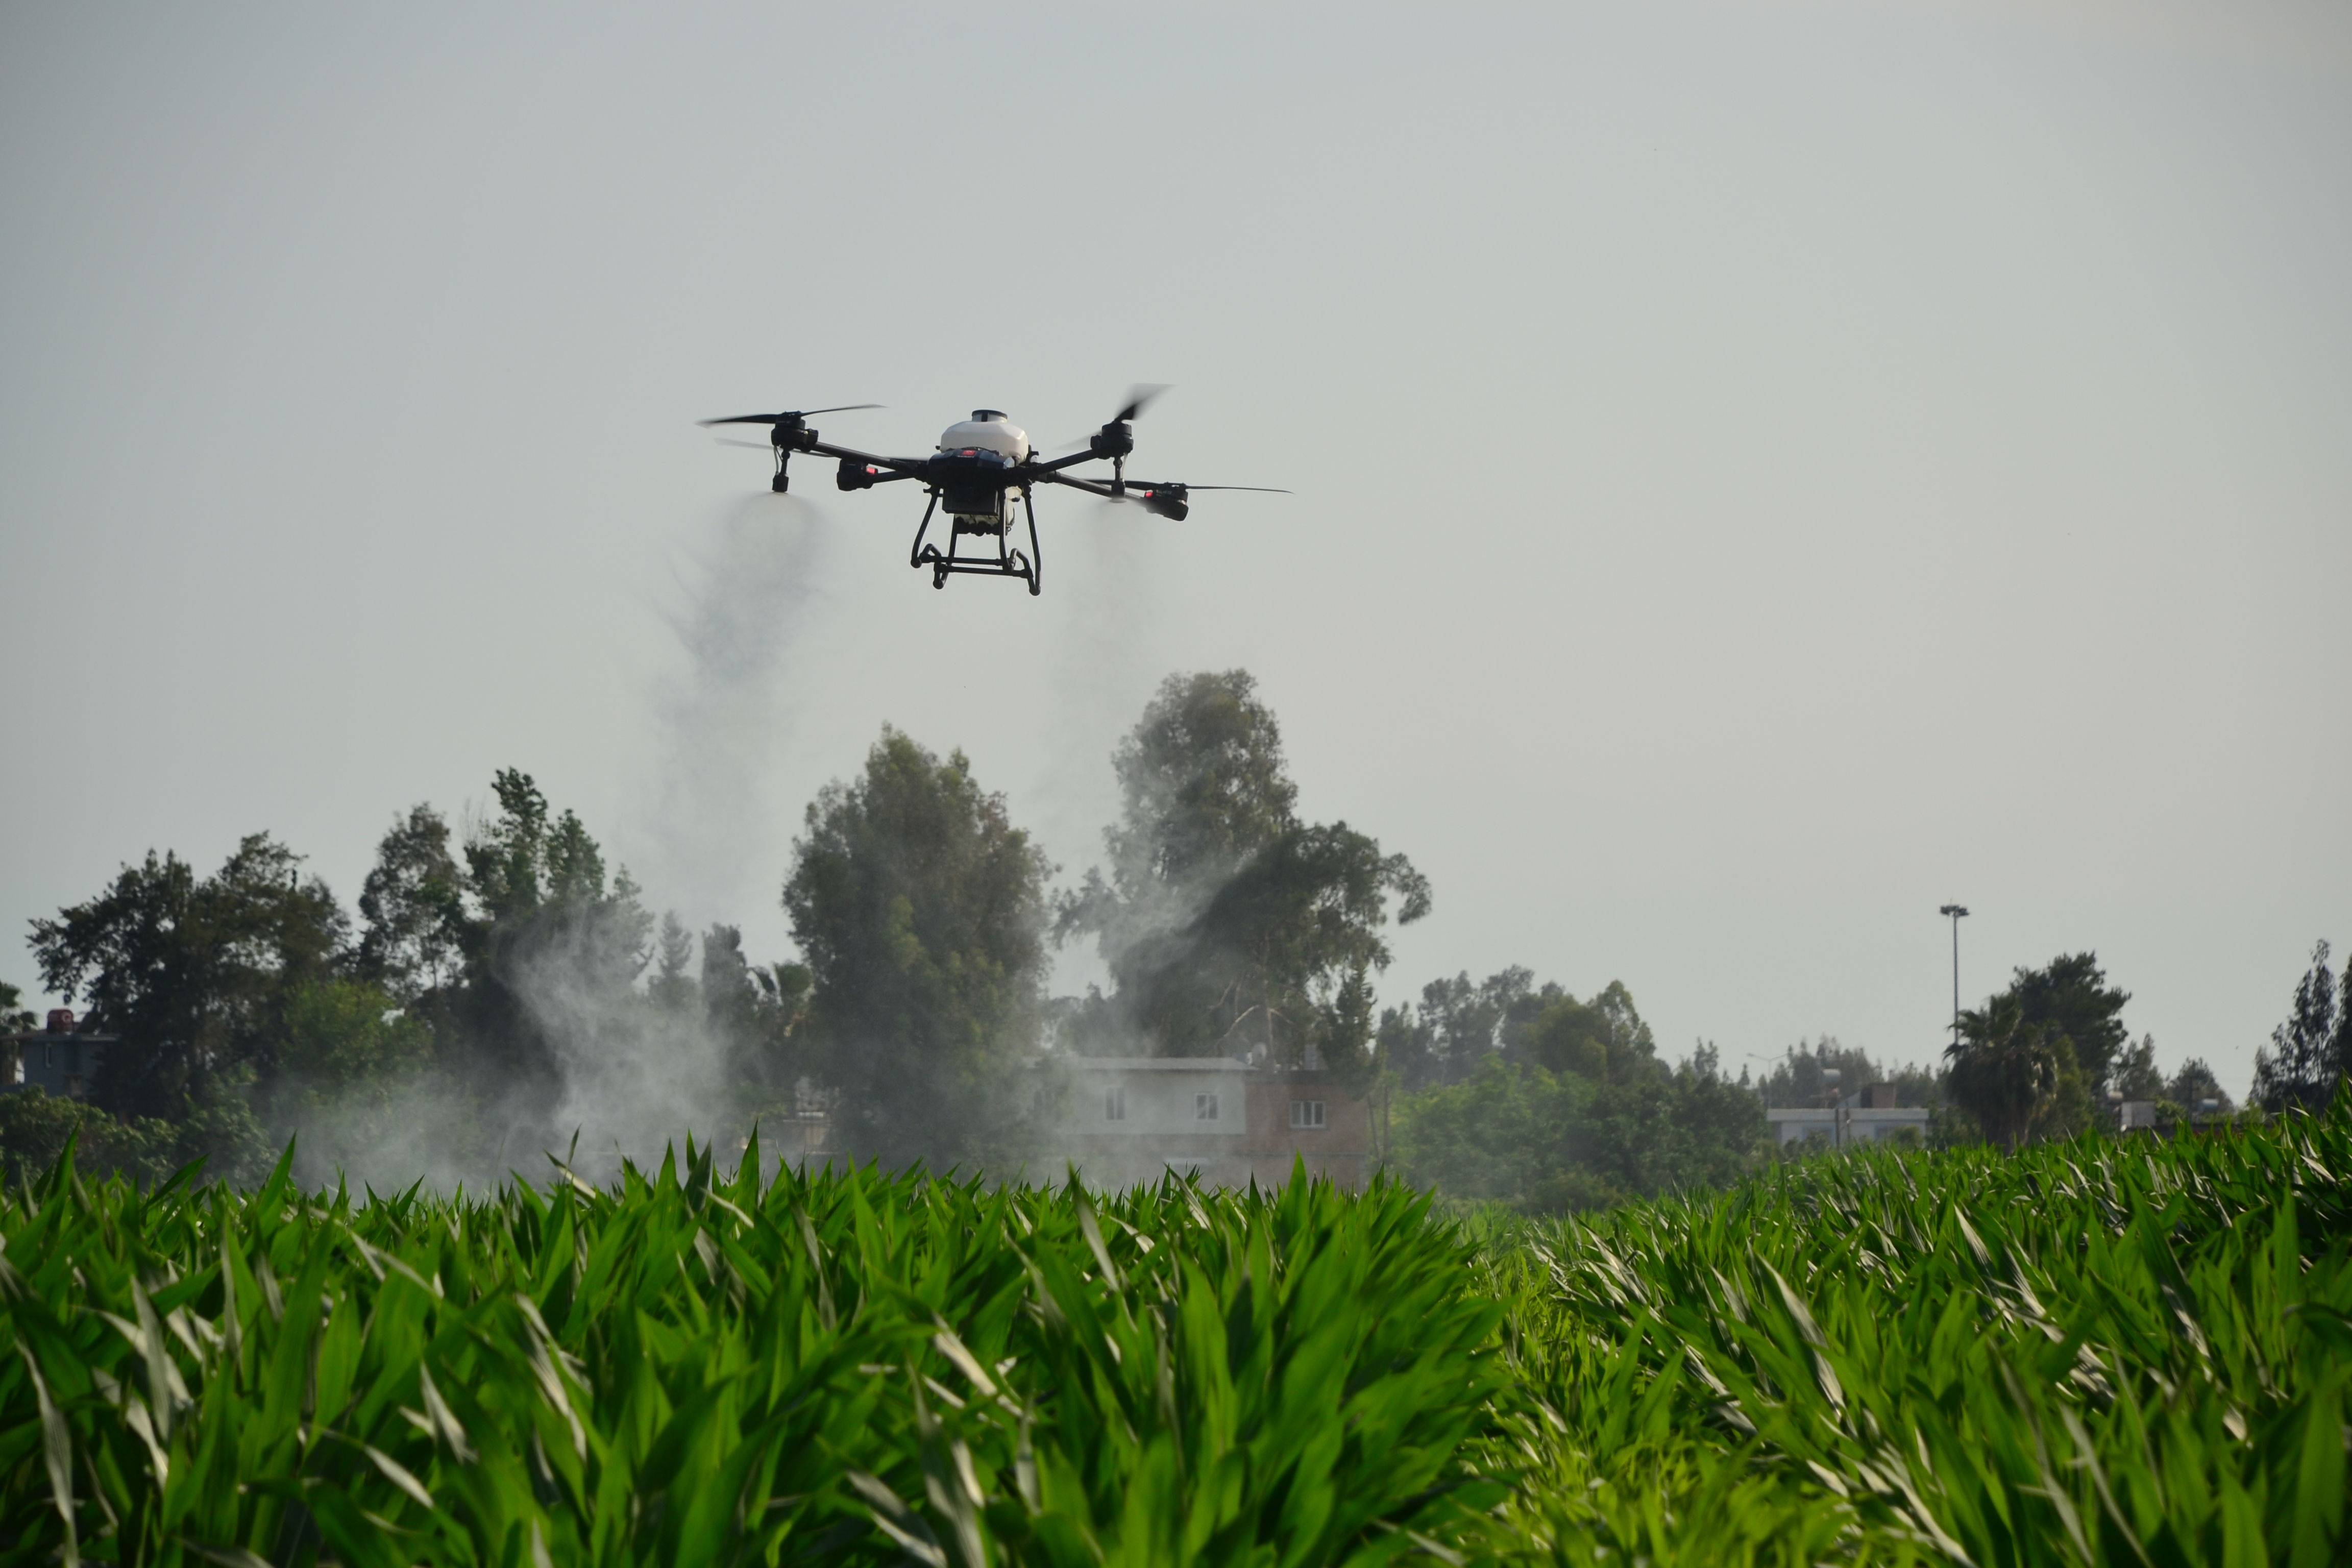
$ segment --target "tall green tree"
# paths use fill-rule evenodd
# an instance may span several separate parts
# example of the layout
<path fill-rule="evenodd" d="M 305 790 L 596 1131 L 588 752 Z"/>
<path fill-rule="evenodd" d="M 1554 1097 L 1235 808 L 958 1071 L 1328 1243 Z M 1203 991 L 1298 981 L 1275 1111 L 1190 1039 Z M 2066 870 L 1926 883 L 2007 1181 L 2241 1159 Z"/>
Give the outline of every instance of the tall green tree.
<path fill-rule="evenodd" d="M 753 965 L 743 952 L 739 928 L 714 923 L 702 937 L 699 986 L 707 1030 L 725 1053 L 730 1080 L 767 1092 L 758 1098 L 771 1102 L 820 1066 L 809 1056 L 806 1028 L 813 974 L 805 964 Z"/>
<path fill-rule="evenodd" d="M 1629 990 L 1619 980 L 1583 1004 L 1564 991 L 1557 994 L 1528 1026 L 1526 1048 L 1530 1058 L 1556 1072 L 1570 1072 L 1600 1081 L 1627 1083 L 1650 1076 L 1658 1066 L 1654 1037 L 1648 1025 L 1641 1019 Z"/>
<path fill-rule="evenodd" d="M 2053 1046 L 2062 1037 L 2069 1045 L 2073 1060 L 2093 1094 L 2103 1089 L 2128 1037 L 2120 1016 L 2130 994 L 2109 984 L 2094 952 L 2060 955 L 2040 969 L 2017 968 L 2008 993 L 2017 1003 L 2021 1023 L 2040 1028 Z"/>
<path fill-rule="evenodd" d="M 1296 785 L 1287 775 L 1278 723 L 1244 669 L 1168 676 L 1112 756 L 1121 798 L 1120 818 L 1104 831 L 1108 868 L 1089 869 L 1077 890 L 1059 901 L 1055 930 L 1058 942 L 1091 935 L 1112 976 L 1112 995 L 1079 1010 L 1074 1036 L 1117 1055 L 1139 1036 L 1160 1050 L 1178 1050 L 1179 1039 L 1198 1034 L 1197 1021 L 1154 1016 L 1151 1008 L 1192 952 L 1192 928 L 1216 892 L 1247 862 L 1296 826 Z"/>
<path fill-rule="evenodd" d="M 2138 1043 L 2125 1049 L 2111 1069 L 2110 1086 L 2119 1098 L 2127 1101 L 2152 1101 L 2167 1094 L 2166 1079 L 2155 1064 L 2155 1051 L 2152 1035 L 2145 1035 Z"/>
<path fill-rule="evenodd" d="M 1008 816 L 1002 795 L 982 792 L 961 752 L 940 758 L 887 726 L 856 780 L 830 784 L 809 806 L 782 900 L 813 978 L 812 1016 L 824 1049 L 824 1079 L 842 1094 L 837 1124 L 852 1152 L 901 1164 L 922 1159 L 938 1165 L 1016 1159 L 1027 1136 L 1030 1084 L 1019 1063 L 1035 1048 L 1043 995 L 1048 862 Z"/>
<path fill-rule="evenodd" d="M 1383 855 L 1377 841 L 1339 824 L 1296 828 L 1267 845 L 1228 879 L 1184 933 L 1189 947 L 1181 961 L 1150 975 L 1147 1011 L 1168 1037 L 1196 1047 L 1181 1054 L 1225 1054 L 1244 1045 L 1263 1048 L 1270 1060 L 1297 1064 L 1312 1054 L 1328 1067 L 1353 1072 L 1369 1066 L 1373 1026 L 1368 977 L 1388 967 L 1391 955 L 1382 932 L 1393 897 L 1400 924 L 1421 919 L 1431 908 L 1429 885 L 1402 855 Z"/>
<path fill-rule="evenodd" d="M 625 868 L 608 877 L 601 849 L 572 811 L 554 815 L 530 775 L 507 768 L 493 776 L 499 812 L 464 847 L 469 896 L 459 938 L 467 966 L 457 1020 L 467 1044 L 461 1057 L 478 1090 L 550 1097 L 562 1081 L 564 1055 L 595 1054 L 599 1037 L 631 1021 L 636 981 L 652 957 L 653 916 L 645 910 Z"/>
<path fill-rule="evenodd" d="M 1281 1061 L 1316 1058 L 1349 1071 L 1369 1072 L 1378 1025 L 1370 981 L 1391 959 L 1383 934 L 1393 899 L 1399 923 L 1419 919 L 1430 907 L 1427 883 L 1407 860 L 1344 824 L 1304 825 L 1296 816 L 1297 787 L 1287 775 L 1278 724 L 1245 670 L 1171 675 L 1113 756 L 1122 800 L 1120 819 L 1105 832 L 1109 868 L 1093 871 L 1058 910 L 1058 937 L 1094 936 L 1113 978 L 1112 994 L 1066 1009 L 1065 1032 L 1088 1048 L 1195 1056 L 1264 1049 Z"/>
<path fill-rule="evenodd" d="M 1948 1082 L 1950 1097 L 1975 1120 L 1987 1135 L 2014 1150 L 2029 1136 L 2038 1121 L 2057 1103 L 2062 1081 L 2060 1054 L 2063 1037 L 2054 1042 L 2048 1026 L 2028 1021 L 2023 1005 L 2013 994 L 2005 993 L 1991 998 L 1984 1008 L 1961 1013 L 1958 1037 L 1946 1053 L 1950 1065 Z"/>
<path fill-rule="evenodd" d="M 1528 1028 L 1536 1016 L 1565 994 L 1555 984 L 1536 991 L 1531 971 L 1514 964 L 1474 984 L 1465 971 L 1450 979 L 1433 980 L 1422 988 L 1419 1002 L 1384 1012 L 1380 1027 L 1381 1056 L 1400 1089 L 1409 1092 L 1438 1083 L 1463 1080 L 1489 1056 L 1503 1051 L 1517 1059 L 1523 1054 Z"/>
<path fill-rule="evenodd" d="M 2315 1112 L 2326 1105 L 2346 1076 L 2352 1073 L 2352 1007 L 2344 993 L 2352 993 L 2352 964 L 2348 964 L 2341 990 L 2329 969 L 2330 947 L 2324 940 L 2315 943 L 2309 968 L 2295 988 L 2288 1018 L 2273 1030 L 2269 1047 L 2257 1047 L 2252 1098 L 2273 1113 L 2295 1108 Z"/>
<path fill-rule="evenodd" d="M 430 805 L 419 804 L 397 820 L 379 842 L 375 861 L 363 882 L 357 904 L 362 925 L 354 965 L 357 975 L 382 987 L 404 1005 L 413 1007 L 424 997 L 446 993 L 461 976 L 465 944 L 467 878 L 451 851 L 451 834 L 446 820 Z"/>
<path fill-rule="evenodd" d="M 115 1115 L 175 1116 L 218 1075 L 268 1068 L 289 992 L 335 975 L 348 942 L 349 921 L 322 880 L 300 875 L 301 858 L 266 834 L 248 836 L 213 877 L 200 879 L 187 863 L 168 853 L 125 868 L 100 896 L 33 922 L 32 947 L 47 989 L 61 996 L 87 1000 L 89 1026 L 121 1037 L 109 1050 L 93 1089 L 100 1103 Z"/>

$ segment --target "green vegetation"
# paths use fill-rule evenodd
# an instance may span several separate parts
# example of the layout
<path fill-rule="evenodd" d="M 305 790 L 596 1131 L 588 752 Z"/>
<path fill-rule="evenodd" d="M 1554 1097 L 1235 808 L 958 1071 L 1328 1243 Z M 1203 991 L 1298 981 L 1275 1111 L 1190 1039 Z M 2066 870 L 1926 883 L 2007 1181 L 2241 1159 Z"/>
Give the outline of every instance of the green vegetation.
<path fill-rule="evenodd" d="M 886 726 L 857 773 L 820 791 L 778 880 L 796 952 L 785 962 L 753 962 L 731 925 L 695 933 L 653 909 L 579 819 L 514 769 L 494 774 L 495 810 L 459 834 L 429 805 L 394 819 L 349 912 L 290 847 L 256 833 L 211 874 L 152 851 L 90 899 L 33 922 L 31 949 L 50 994 L 86 1004 L 85 1032 L 112 1038 L 88 1085 L 98 1110 L 32 1098 L 0 1108 L 0 1163 L 44 1170 L 72 1135 L 86 1175 L 118 1170 L 151 1183 L 199 1154 L 211 1175 L 250 1186 L 298 1133 L 297 1181 L 483 1186 L 539 1151 L 579 1143 L 582 1170 L 600 1181 L 689 1134 L 727 1148 L 761 1117 L 804 1152 L 1003 1175 L 1052 1161 L 1070 1103 L 1055 1061 L 1081 1056 L 1212 1056 L 1330 1071 L 1337 1092 L 1370 1101 L 1377 1160 L 1448 1207 L 1495 1202 L 1534 1218 L 1725 1184 L 1779 1161 L 1764 1110 L 1823 1104 L 1890 1082 L 1898 1106 L 1927 1107 L 1931 1146 L 2038 1144 L 2116 1125 L 2111 1097 L 2154 1101 L 2159 1127 L 2231 1115 L 2235 1106 L 2201 1060 L 2159 1075 L 2149 1038 L 2132 1047 L 2121 1016 L 2130 999 L 2090 952 L 2060 954 L 1962 1016 L 1940 1064 L 1893 1067 L 1825 1037 L 1732 1079 L 1707 1041 L 1669 1060 L 1622 981 L 1577 994 L 1521 966 L 1430 981 L 1413 999 L 1382 1005 L 1391 931 L 1431 913 L 1433 890 L 1407 857 L 1345 824 L 1304 820 L 1275 715 L 1244 669 L 1169 676 L 1110 758 L 1122 796 L 1102 865 L 1066 885 L 960 752 L 938 752 Z M 2324 1107 L 2352 1067 L 2352 1021 L 2323 943 L 2256 1070 L 2253 1098 L 2270 1113 Z M 1107 979 L 1080 997 L 1045 994 L 1052 942 L 1093 944 Z M 0 985 L 0 1018 L 26 1026 L 17 992 Z"/>
<path fill-rule="evenodd" d="M 68 1161 L 0 1198 L 0 1562 L 267 1564 L 874 1563 L 1358 1563 L 1419 1556 L 1495 1563 L 2330 1564 L 2346 1554 L 2347 1389 L 2352 1389 L 2352 1094 L 2321 1121 L 2293 1115 L 2245 1134 L 1823 1157 L 1774 1168 L 1723 1192 L 1561 1222 L 1447 1223 L 1398 1185 L 1352 1197 L 1300 1179 L 1276 1194 L 1162 1187 L 1101 1197 L 863 1172 L 757 1179 L 757 1150 L 727 1179 L 704 1150 L 599 1192 L 569 1174 L 483 1200 L 300 1194 L 282 1166 L 259 1192 L 79 1181 Z"/>

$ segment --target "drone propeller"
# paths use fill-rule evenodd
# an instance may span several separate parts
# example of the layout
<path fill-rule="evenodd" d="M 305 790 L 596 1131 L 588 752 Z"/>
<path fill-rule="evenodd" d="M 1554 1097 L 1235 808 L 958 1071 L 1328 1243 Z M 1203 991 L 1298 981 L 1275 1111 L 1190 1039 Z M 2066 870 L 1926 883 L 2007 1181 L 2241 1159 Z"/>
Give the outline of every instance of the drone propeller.
<path fill-rule="evenodd" d="M 1131 390 L 1130 400 L 1113 418 L 1112 423 L 1126 423 L 1137 418 L 1147 405 L 1168 389 L 1167 384 L 1139 384 Z"/>
<path fill-rule="evenodd" d="M 1136 419 L 1150 403 L 1169 388 L 1168 384 L 1139 384 L 1131 389 L 1129 400 L 1100 430 L 1065 443 L 1053 450 L 1068 451 L 1096 442 L 1099 437 Z"/>
<path fill-rule="evenodd" d="M 715 444 L 730 446 L 748 449 L 767 450 L 771 449 L 767 444 L 749 442 L 730 438 L 716 438 Z"/>
<path fill-rule="evenodd" d="M 881 408 L 885 405 L 866 404 L 799 411 L 790 411 L 775 414 L 750 415 L 701 420 L 698 423 L 705 426 L 737 424 L 792 425 L 817 415 L 835 412 Z"/>
<path fill-rule="evenodd" d="M 1189 497 L 1193 490 L 1239 490 L 1264 493 L 1295 493 L 1281 488 L 1214 485 L 1192 485 L 1167 483 L 1126 485 L 1103 499 L 1136 504 L 1157 515 L 1181 521 L 1188 516 L 1190 508 Z M 1104 493 L 1088 487 L 1092 494 Z"/>

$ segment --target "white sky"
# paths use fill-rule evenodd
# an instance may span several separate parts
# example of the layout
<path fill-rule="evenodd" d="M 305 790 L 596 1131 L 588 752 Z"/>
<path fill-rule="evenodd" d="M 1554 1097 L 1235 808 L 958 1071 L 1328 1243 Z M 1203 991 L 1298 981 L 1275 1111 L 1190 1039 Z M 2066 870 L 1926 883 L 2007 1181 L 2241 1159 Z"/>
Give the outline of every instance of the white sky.
<path fill-rule="evenodd" d="M 1709 1037 L 1732 1066 L 1825 1030 L 1895 1061 L 1931 1056 L 1951 1004 L 1944 901 L 1965 900 L 1961 986 L 1971 999 L 2057 952 L 2095 948 L 2167 1066 L 2201 1053 L 2237 1092 L 2318 936 L 2352 942 L 2352 23 L 2338 5 L 802 7 L 50 5 L 0 8 L 0 574 L 8 587 L 0 921 L 85 899 L 152 845 L 214 868 L 244 831 L 276 831 L 352 900 L 380 831 L 410 802 L 482 803 L 497 766 L 528 769 L 637 873 L 654 906 L 743 923 L 755 957 L 785 952 L 777 893 L 802 805 L 891 721 L 939 750 L 959 745 L 1074 875 L 1114 806 L 1108 752 L 1168 670 L 1247 666 L 1283 720 L 1305 811 L 1367 829 L 1431 875 L 1438 912 L 1401 935 L 1383 995 L 1519 962 L 1581 994 L 1622 977 L 1674 1055 Z M 713 447 L 698 416 L 872 399 L 889 409 L 818 421 L 833 437 L 916 452 L 972 406 L 1004 407 L 1043 443 L 1085 433 L 1139 380 L 1176 384 L 1138 427 L 1143 476 L 1297 488 L 1296 497 L 1202 497 L 1184 525 L 1045 497 L 1046 595 L 968 579 L 938 595 L 903 564 L 919 497 L 835 494 L 821 463 L 772 501 L 760 454 Z M 21 946 L 0 975 L 36 988 Z"/>

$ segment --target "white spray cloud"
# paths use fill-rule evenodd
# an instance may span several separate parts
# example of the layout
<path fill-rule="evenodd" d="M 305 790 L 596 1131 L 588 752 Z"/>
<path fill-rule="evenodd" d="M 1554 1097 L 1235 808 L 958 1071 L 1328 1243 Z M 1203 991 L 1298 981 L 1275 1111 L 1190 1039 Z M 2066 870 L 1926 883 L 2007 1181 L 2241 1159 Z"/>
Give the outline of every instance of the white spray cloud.
<path fill-rule="evenodd" d="M 772 906 L 799 804 L 779 796 L 781 762 L 804 701 L 787 677 L 790 661 L 825 607 L 820 583 L 830 550 L 817 509 L 794 497 L 754 496 L 746 499 L 716 524 L 690 559 L 684 604 L 668 615 L 685 659 L 682 668 L 656 686 L 654 696 L 658 741 L 650 805 L 639 839 L 646 847 L 646 880 L 698 917 L 741 919 L 740 911 Z"/>

